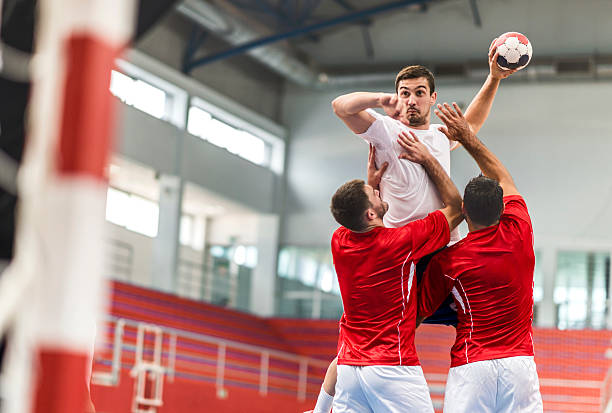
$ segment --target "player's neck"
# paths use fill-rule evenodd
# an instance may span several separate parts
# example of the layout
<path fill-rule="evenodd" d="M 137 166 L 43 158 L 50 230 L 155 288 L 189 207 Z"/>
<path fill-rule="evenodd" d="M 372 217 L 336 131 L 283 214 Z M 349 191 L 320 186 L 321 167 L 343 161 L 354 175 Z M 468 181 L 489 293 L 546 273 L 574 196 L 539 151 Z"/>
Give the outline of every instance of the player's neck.
<path fill-rule="evenodd" d="M 429 122 L 426 123 L 426 124 L 418 126 L 410 126 L 410 128 L 418 130 L 428 130 L 430 126 Z"/>
<path fill-rule="evenodd" d="M 467 221 L 469 232 L 472 232 L 491 227 L 496 225 L 500 222 L 498 221 L 490 225 L 482 225 L 474 223 L 470 221 Z"/>
<path fill-rule="evenodd" d="M 364 230 L 360 231 L 354 231 L 352 232 L 361 233 L 366 233 L 378 227 L 384 227 L 384 225 L 382 219 L 378 218 L 378 219 L 370 221 Z"/>

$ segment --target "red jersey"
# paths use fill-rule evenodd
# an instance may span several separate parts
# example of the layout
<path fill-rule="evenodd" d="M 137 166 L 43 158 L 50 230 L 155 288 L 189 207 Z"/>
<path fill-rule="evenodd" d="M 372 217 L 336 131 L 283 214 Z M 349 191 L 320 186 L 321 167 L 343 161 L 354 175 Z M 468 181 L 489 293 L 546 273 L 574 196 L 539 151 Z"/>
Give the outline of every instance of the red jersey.
<path fill-rule="evenodd" d="M 353 365 L 419 365 L 414 344 L 417 305 L 416 296 L 415 262 L 422 257 L 446 245 L 450 238 L 449 226 L 443 212 L 435 211 L 423 219 L 412 222 L 400 228 L 377 227 L 365 233 L 355 233 L 341 226 L 333 234 L 331 248 L 341 293 L 344 310 L 340 323 L 338 350 L 338 364 Z"/>
<path fill-rule="evenodd" d="M 419 316 L 428 316 L 433 313 L 449 294 L 453 295 L 458 314 L 458 323 L 456 331 L 456 340 L 451 350 L 451 367 L 479 361 L 518 356 L 533 356 L 532 324 L 533 310 L 533 283 L 535 259 L 533 245 L 533 234 L 531 222 L 525 202 L 520 195 L 504 196 L 504 210 L 497 225 L 471 232 L 464 239 L 433 257 L 419 286 Z"/>

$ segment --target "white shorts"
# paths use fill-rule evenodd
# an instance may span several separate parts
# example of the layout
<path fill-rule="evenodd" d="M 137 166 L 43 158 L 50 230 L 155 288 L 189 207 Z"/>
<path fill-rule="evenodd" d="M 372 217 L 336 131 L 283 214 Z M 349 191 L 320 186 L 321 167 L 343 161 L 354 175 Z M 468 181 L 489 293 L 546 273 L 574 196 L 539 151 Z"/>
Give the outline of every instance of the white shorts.
<path fill-rule="evenodd" d="M 337 365 L 337 379 L 332 409 L 334 413 L 403 413 L 407 412 L 416 413 L 433 413 L 434 411 L 427 384 L 421 366 L 359 366 Z"/>
<path fill-rule="evenodd" d="M 456 367 L 450 368 L 445 389 L 444 408 L 444 413 L 462 413 L 466 412 L 497 413 L 530 413 L 543 412 L 542 400 L 539 387 L 539 382 L 533 357 L 527 356 L 513 357 L 475 362 Z"/>

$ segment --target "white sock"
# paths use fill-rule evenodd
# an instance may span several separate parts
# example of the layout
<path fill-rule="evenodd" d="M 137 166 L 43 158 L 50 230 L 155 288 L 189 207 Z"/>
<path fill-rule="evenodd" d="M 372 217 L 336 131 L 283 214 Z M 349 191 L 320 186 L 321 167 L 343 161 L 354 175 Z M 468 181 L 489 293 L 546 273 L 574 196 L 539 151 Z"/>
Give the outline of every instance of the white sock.
<path fill-rule="evenodd" d="M 330 413 L 332 407 L 333 401 L 333 396 L 329 395 L 322 387 L 319 394 L 316 405 L 312 413 Z"/>

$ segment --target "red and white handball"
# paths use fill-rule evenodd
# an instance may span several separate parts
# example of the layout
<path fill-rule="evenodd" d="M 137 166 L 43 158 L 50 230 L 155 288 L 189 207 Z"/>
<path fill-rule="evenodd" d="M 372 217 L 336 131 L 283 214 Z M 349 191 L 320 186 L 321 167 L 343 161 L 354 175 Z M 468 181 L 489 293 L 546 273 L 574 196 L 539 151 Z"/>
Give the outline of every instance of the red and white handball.
<path fill-rule="evenodd" d="M 500 68 L 507 70 L 524 68 L 530 61 L 532 56 L 532 46 L 527 37 L 521 33 L 515 32 L 507 32 L 498 37 L 492 46 L 495 50 L 495 47 L 499 53 L 497 59 L 497 63 Z"/>

